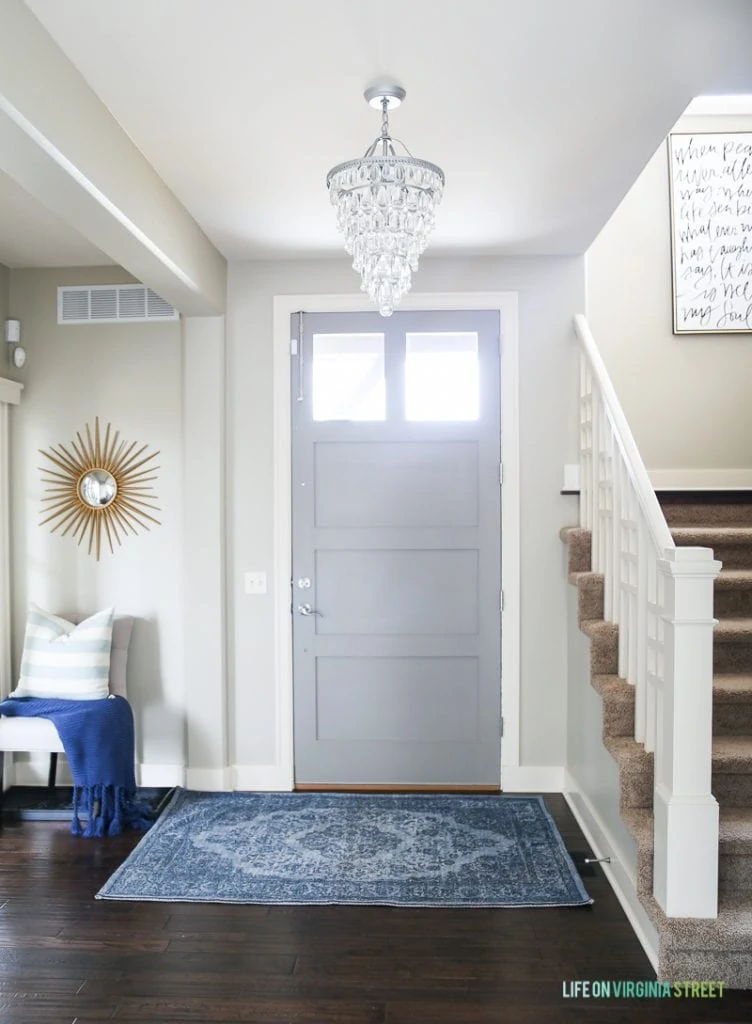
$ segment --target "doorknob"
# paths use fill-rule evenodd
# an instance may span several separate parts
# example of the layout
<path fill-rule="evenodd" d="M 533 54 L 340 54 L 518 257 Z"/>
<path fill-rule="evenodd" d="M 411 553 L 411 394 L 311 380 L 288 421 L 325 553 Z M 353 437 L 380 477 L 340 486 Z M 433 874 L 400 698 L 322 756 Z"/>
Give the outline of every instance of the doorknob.
<path fill-rule="evenodd" d="M 300 614 L 304 616 L 318 615 L 320 616 L 323 614 L 317 610 L 312 608 L 311 605 L 307 603 L 305 604 L 298 605 L 297 609 Z"/>

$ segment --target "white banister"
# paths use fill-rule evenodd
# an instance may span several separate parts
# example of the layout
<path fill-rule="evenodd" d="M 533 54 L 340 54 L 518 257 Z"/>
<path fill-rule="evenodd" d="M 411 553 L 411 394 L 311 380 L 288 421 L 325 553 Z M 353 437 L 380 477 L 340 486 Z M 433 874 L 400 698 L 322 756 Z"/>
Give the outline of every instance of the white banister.
<path fill-rule="evenodd" d="M 677 548 L 602 358 L 584 316 L 575 316 L 575 331 L 581 346 L 580 391 L 580 525 L 591 532 L 592 569 L 604 575 L 604 617 L 619 626 L 618 674 L 635 687 L 635 740 L 654 756 L 654 895 L 668 917 L 717 917 L 718 863 L 718 805 L 711 793 L 712 733 L 713 582 L 721 567 L 708 548 Z"/>

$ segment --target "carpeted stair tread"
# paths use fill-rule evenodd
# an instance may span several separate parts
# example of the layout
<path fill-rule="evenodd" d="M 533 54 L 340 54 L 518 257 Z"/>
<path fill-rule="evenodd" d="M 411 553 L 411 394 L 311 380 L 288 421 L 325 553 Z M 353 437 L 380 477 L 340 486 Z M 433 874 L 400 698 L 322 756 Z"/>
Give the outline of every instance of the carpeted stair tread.
<path fill-rule="evenodd" d="M 745 703 L 752 700 L 752 674 L 732 674 L 715 674 L 713 678 L 713 698 L 715 703 Z"/>
<path fill-rule="evenodd" d="M 597 639 L 612 640 L 618 637 L 618 625 L 598 619 L 582 621 L 580 625 L 583 632 L 592 639 Z"/>
<path fill-rule="evenodd" d="M 646 752 L 643 746 L 635 741 L 632 737 L 616 736 L 606 736 L 603 743 L 617 762 L 621 771 L 632 773 L 653 773 L 653 754 Z"/>
<path fill-rule="evenodd" d="M 737 853 L 752 856 L 752 807 L 721 807 L 719 819 L 719 834 L 721 853 Z"/>
<path fill-rule="evenodd" d="M 598 578 L 602 580 L 603 578 L 602 574 L 597 574 L 589 570 L 576 570 L 568 573 L 568 581 L 576 586 L 581 580 L 587 580 L 591 578 Z"/>
<path fill-rule="evenodd" d="M 714 630 L 714 641 L 727 643 L 736 642 L 748 643 L 752 642 L 752 618 L 739 618 L 725 617 L 720 619 Z"/>
<path fill-rule="evenodd" d="M 752 856 L 752 808 L 740 807 L 720 807 L 719 812 L 719 840 L 722 854 L 738 853 Z M 622 809 L 621 816 L 638 846 L 652 852 L 654 841 L 654 823 L 652 810 L 646 808 L 630 808 Z"/>
<path fill-rule="evenodd" d="M 714 702 L 728 704 L 745 704 L 752 701 L 752 674 L 716 674 L 713 678 L 713 694 Z M 591 677 L 591 683 L 595 690 L 605 698 L 634 706 L 636 689 L 620 676 L 611 674 L 602 674 Z"/>
<path fill-rule="evenodd" d="M 713 733 L 717 737 L 732 735 L 752 735 L 752 675 L 745 673 L 715 674 L 713 678 Z M 726 650 L 735 650 L 732 646 Z"/>
<path fill-rule="evenodd" d="M 715 491 L 681 494 L 662 493 L 658 495 L 668 525 L 685 526 L 696 524 L 704 526 L 719 525 L 717 526 L 752 525 L 752 494 L 742 491 L 719 493 Z"/>
<path fill-rule="evenodd" d="M 676 543 L 685 546 L 714 547 L 715 544 L 745 543 L 752 544 L 752 526 L 694 526 L 671 527 L 670 532 Z"/>
<path fill-rule="evenodd" d="M 603 697 L 628 704 L 634 704 L 635 688 L 620 676 L 611 674 L 598 674 L 591 678 L 592 685 Z"/>
<path fill-rule="evenodd" d="M 662 949 L 707 950 L 748 951 L 752 942 L 752 892 L 719 893 L 718 917 L 714 919 L 682 918 L 667 918 L 653 897 L 643 897 L 643 901 L 660 932 Z"/>
<path fill-rule="evenodd" d="M 719 807 L 719 891 L 723 900 L 727 892 L 748 893 L 752 890 L 752 807 Z M 621 806 L 620 814 L 637 847 L 636 886 L 638 894 L 644 899 L 652 897 L 653 875 L 654 825 L 652 810 L 646 807 L 629 807 Z"/>
<path fill-rule="evenodd" d="M 722 569 L 715 581 L 715 585 L 716 589 L 737 589 L 752 588 L 752 569 Z"/>
<path fill-rule="evenodd" d="M 591 531 L 585 529 L 577 526 L 570 526 L 561 528 L 559 534 L 561 540 L 568 544 L 575 543 L 582 541 L 590 542 Z"/>
<path fill-rule="evenodd" d="M 714 582 L 714 617 L 720 620 L 727 618 L 748 618 L 752 616 L 752 569 L 748 567 L 743 569 L 737 568 L 723 569 Z M 749 557 L 743 557 L 738 560 L 743 564 L 750 562 Z"/>
<path fill-rule="evenodd" d="M 721 772 L 725 774 L 747 774 L 752 773 L 752 735 L 727 735 L 723 736 L 714 736 L 712 746 L 712 762 L 713 772 Z"/>

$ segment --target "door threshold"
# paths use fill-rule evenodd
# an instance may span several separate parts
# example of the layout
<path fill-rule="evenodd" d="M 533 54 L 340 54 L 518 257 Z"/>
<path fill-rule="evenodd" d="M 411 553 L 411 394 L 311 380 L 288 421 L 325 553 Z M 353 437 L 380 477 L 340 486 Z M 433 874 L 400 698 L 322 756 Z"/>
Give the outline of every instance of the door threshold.
<path fill-rule="evenodd" d="M 300 792 L 332 791 L 351 792 L 412 792 L 480 793 L 500 793 L 500 785 L 470 785 L 396 784 L 344 784 L 322 783 L 295 783 L 294 790 Z"/>

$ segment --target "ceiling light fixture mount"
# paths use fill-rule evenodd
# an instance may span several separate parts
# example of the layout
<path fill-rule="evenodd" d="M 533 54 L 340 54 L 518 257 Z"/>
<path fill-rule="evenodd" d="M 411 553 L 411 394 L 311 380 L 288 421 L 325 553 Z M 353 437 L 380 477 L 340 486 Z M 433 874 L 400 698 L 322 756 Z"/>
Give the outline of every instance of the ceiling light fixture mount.
<path fill-rule="evenodd" d="M 364 91 L 364 96 L 369 105 L 373 108 L 381 111 L 385 101 L 388 110 L 395 109 L 400 106 L 406 96 L 406 90 L 401 86 L 394 84 L 382 84 L 369 87 Z"/>
<path fill-rule="evenodd" d="M 397 108 L 405 98 L 405 89 L 395 84 L 381 84 L 367 88 L 364 95 L 369 105 L 382 111 L 381 133 L 366 151 L 362 158 L 341 163 L 330 170 L 327 181 L 331 201 L 337 210 L 337 227 L 344 234 L 346 251 L 353 256 L 353 267 L 362 277 L 361 289 L 369 294 L 383 316 L 389 316 L 411 285 L 411 281 L 435 222 L 435 211 L 442 198 L 445 178 L 442 170 L 434 164 L 413 157 L 404 144 L 392 138 L 389 127 L 389 110 Z M 397 154 L 395 143 L 403 148 L 405 155 Z"/>

